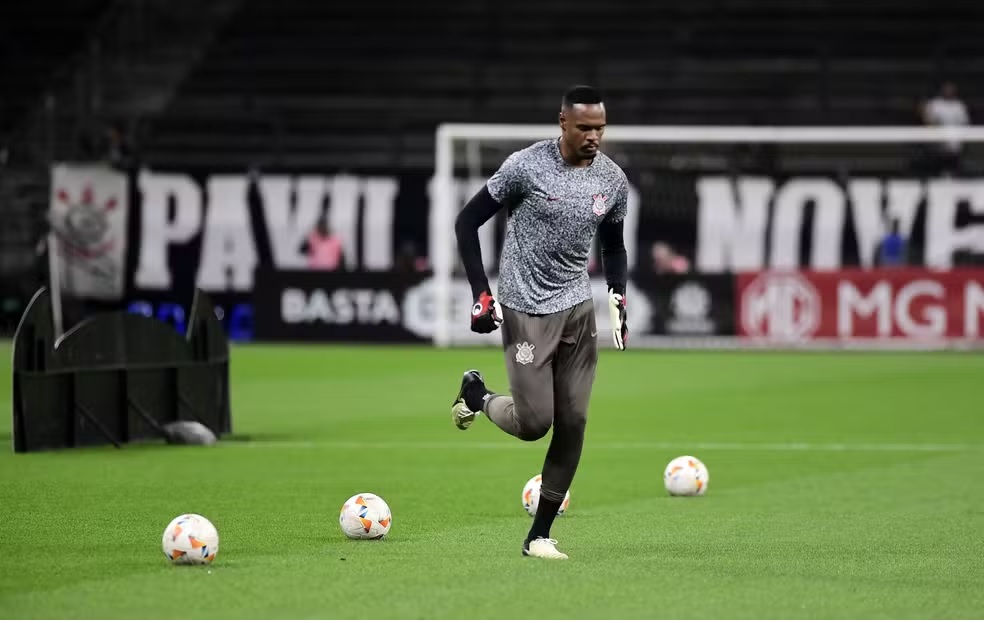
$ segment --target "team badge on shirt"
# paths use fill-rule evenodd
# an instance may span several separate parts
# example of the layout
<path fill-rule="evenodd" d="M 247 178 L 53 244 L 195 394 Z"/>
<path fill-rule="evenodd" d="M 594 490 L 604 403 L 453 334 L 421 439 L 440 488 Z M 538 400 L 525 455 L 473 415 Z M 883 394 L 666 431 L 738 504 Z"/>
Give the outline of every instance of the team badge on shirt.
<path fill-rule="evenodd" d="M 592 209 L 595 214 L 599 216 L 603 215 L 607 210 L 606 201 L 608 196 L 601 194 L 596 194 L 592 196 L 594 201 Z"/>

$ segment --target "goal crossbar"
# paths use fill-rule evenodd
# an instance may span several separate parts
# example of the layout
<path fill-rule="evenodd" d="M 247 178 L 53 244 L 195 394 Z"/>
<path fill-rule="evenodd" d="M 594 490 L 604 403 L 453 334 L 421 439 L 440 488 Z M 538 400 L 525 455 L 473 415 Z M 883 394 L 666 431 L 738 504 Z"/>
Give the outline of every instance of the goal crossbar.
<path fill-rule="evenodd" d="M 605 128 L 605 141 L 624 143 L 650 142 L 723 143 L 757 142 L 766 143 L 874 143 L 935 142 L 959 139 L 967 141 L 984 141 L 984 126 L 949 127 L 893 126 L 877 127 L 865 126 L 660 126 L 612 125 Z M 476 124 L 446 123 L 437 127 L 437 149 L 442 141 L 467 140 L 520 140 L 547 137 L 560 133 L 556 124 Z"/>

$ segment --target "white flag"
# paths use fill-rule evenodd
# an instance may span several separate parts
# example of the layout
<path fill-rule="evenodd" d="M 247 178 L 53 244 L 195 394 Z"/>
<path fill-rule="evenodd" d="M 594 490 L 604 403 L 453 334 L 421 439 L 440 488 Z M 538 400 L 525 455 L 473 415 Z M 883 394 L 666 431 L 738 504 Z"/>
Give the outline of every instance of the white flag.
<path fill-rule="evenodd" d="M 52 171 L 50 222 L 58 245 L 48 251 L 55 254 L 62 293 L 78 297 L 111 300 L 122 299 L 125 284 L 125 262 L 127 242 L 127 219 L 129 211 L 126 176 L 121 173 L 102 165 L 55 165 Z"/>

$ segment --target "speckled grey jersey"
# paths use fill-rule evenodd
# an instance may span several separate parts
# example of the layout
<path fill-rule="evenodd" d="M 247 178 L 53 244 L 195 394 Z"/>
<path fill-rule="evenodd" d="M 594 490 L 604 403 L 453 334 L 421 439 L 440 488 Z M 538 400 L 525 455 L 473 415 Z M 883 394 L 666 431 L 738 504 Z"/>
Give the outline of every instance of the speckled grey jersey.
<path fill-rule="evenodd" d="M 487 183 L 489 194 L 510 211 L 501 259 L 496 299 L 505 307 L 528 314 L 548 314 L 568 309 L 592 297 L 587 265 L 597 227 L 603 220 L 620 221 L 626 216 L 628 184 L 623 170 L 603 153 L 598 153 L 589 167 L 573 167 L 562 159 L 557 138 L 539 142 L 510 155 Z"/>

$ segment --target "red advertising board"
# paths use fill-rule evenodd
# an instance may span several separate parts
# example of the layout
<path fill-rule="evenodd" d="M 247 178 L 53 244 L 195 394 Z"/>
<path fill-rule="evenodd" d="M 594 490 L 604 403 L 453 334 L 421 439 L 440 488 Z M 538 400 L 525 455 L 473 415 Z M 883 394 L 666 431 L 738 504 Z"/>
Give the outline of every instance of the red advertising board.
<path fill-rule="evenodd" d="M 886 269 L 819 272 L 776 271 L 738 274 L 736 293 L 736 325 L 738 336 L 785 343 L 819 340 L 858 341 L 874 340 L 905 343 L 928 342 L 984 342 L 984 269 L 937 271 L 922 269 Z"/>

